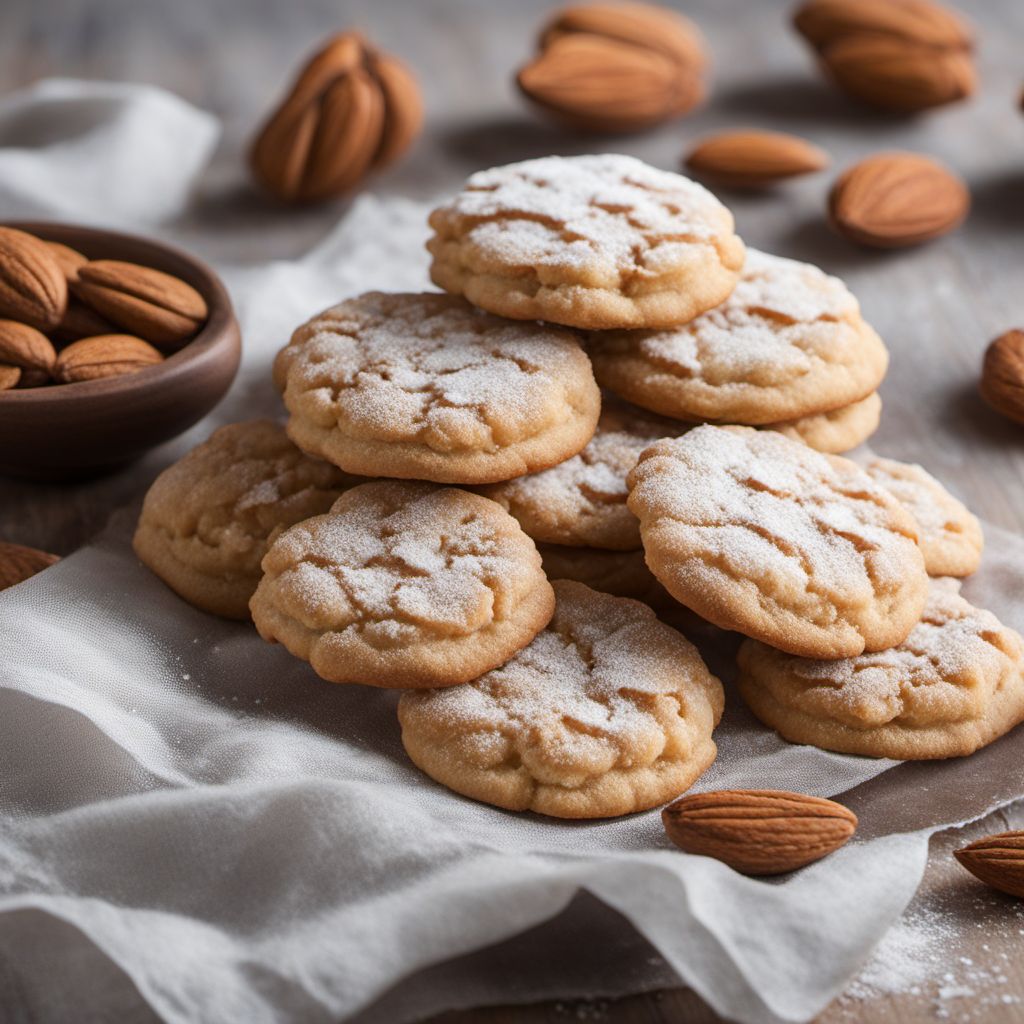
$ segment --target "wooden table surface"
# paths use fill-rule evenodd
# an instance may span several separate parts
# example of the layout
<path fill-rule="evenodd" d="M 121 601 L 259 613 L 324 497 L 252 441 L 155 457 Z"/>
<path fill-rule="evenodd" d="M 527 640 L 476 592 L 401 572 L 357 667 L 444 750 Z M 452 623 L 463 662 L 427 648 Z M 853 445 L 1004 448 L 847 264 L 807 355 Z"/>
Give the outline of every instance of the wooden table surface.
<path fill-rule="evenodd" d="M 203 256 L 238 263 L 299 256 L 332 228 L 345 206 L 289 211 L 274 207 L 251 192 L 241 158 L 248 137 L 303 55 L 327 32 L 355 25 L 409 62 L 421 78 L 428 111 L 427 131 L 410 156 L 371 185 L 377 192 L 427 198 L 452 189 L 473 169 L 544 154 L 620 150 L 672 169 L 691 140 L 718 128 L 748 126 L 790 130 L 809 137 L 833 154 L 833 169 L 766 195 L 723 194 L 748 244 L 818 263 L 847 280 L 892 352 L 882 427 L 871 443 L 880 453 L 924 463 L 990 522 L 1024 532 L 1024 431 L 993 415 L 975 396 L 981 354 L 991 337 L 1024 321 L 1024 120 L 1016 106 L 1023 70 L 1024 5 L 1017 0 L 989 0 L 968 5 L 980 33 L 981 93 L 973 101 L 909 121 L 862 110 L 826 87 L 787 22 L 790 4 L 776 0 L 691 0 L 684 8 L 704 29 L 715 59 L 710 103 L 694 115 L 640 136 L 608 139 L 570 136 L 535 117 L 514 93 L 511 72 L 530 52 L 535 28 L 554 4 L 538 0 L 427 0 L 415 4 L 386 0 L 174 0 L 6 0 L 0 10 L 0 92 L 52 75 L 143 81 L 164 86 L 223 118 L 225 136 L 189 218 L 175 233 Z M 964 965 L 902 994 L 866 995 L 857 987 L 822 1014 L 822 1021 L 1022 1020 L 1021 904 L 984 891 L 954 865 L 948 851 L 963 837 L 938 835 L 914 913 L 930 915 L 946 936 L 950 956 L 992 967 L 986 985 Z M 905 147 L 937 155 L 965 175 L 975 202 L 969 222 L 955 236 L 916 250 L 879 254 L 854 247 L 830 233 L 823 219 L 824 200 L 836 170 L 875 150 Z M 69 553 L 98 531 L 114 508 L 139 495 L 148 482 L 132 469 L 110 478 L 67 488 L 0 480 L 0 538 Z M 615 1023 L 719 1019 L 691 992 L 676 990 L 600 1004 L 552 1004 L 445 1014 L 436 1023 L 581 1020 Z M 999 815 L 968 830 L 977 835 L 1000 828 Z"/>

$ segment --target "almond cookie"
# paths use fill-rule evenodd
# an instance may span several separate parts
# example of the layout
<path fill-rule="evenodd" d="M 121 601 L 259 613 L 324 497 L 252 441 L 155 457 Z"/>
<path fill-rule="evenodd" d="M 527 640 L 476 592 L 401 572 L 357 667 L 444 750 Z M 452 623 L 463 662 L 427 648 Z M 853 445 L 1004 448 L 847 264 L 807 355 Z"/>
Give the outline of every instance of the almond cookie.
<path fill-rule="evenodd" d="M 592 437 L 600 410 L 600 396 L 587 358 L 572 331 L 536 324 L 513 323 L 480 312 L 461 299 L 446 295 L 369 293 L 334 306 L 299 328 L 274 362 L 274 378 L 290 414 L 287 433 L 300 447 L 353 473 L 467 484 L 491 483 L 547 468 L 578 453 Z"/>
<path fill-rule="evenodd" d="M 554 595 L 534 545 L 511 516 L 493 501 L 466 491 L 413 482 L 383 481 L 359 485 L 342 495 L 329 512 L 293 526 L 278 537 L 263 560 L 264 576 L 251 601 L 252 616 L 263 639 L 281 643 L 328 681 L 397 688 L 446 686 L 469 681 L 506 661 L 544 628 L 553 613 Z"/>
<path fill-rule="evenodd" d="M 786 422 L 771 424 L 764 428 L 774 430 L 794 440 L 798 440 L 819 451 L 832 454 L 839 454 L 850 451 L 866 441 L 877 430 L 880 420 L 882 405 L 881 399 L 877 392 L 872 392 L 867 398 L 831 411 Z"/>
<path fill-rule="evenodd" d="M 631 157 L 610 154 L 536 159 L 475 173 L 452 201 L 430 213 L 433 282 L 491 312 L 515 319 L 540 320 L 589 329 L 667 327 L 683 323 L 723 301 L 734 288 L 745 250 L 734 230 L 733 216 L 709 191 L 687 178 L 651 167 Z"/>
<path fill-rule="evenodd" d="M 829 662 L 789 656 L 755 641 L 745 641 L 739 652 L 739 690 L 757 717 L 791 742 L 806 743 L 837 752 L 898 759 L 929 759 L 967 755 L 998 738 L 1024 719 L 1024 659 L 1021 636 L 1001 623 L 991 612 L 975 608 L 957 593 L 955 580 L 934 580 L 922 618 L 904 642 L 889 650 Z"/>
<path fill-rule="evenodd" d="M 920 529 L 920 545 L 924 554 L 926 570 L 932 576 L 966 577 L 976 571 L 980 564 L 984 540 L 981 526 L 977 518 L 936 479 L 919 465 L 876 457 L 864 466 L 868 474 L 897 498 L 914 516 Z"/>
<path fill-rule="evenodd" d="M 642 451 L 658 438 L 677 435 L 689 429 L 688 425 L 648 413 L 612 397 L 604 401 L 594 437 L 579 454 L 549 469 L 485 488 L 481 492 L 498 502 L 517 518 L 527 533 L 537 541 L 554 544 L 623 550 L 638 549 L 641 545 L 638 520 L 626 506 L 627 491 L 626 478 Z"/>
<path fill-rule="evenodd" d="M 765 425 L 826 412 L 866 398 L 880 384 L 888 365 L 888 352 L 875 331 L 861 319 L 858 302 L 841 281 L 808 264 L 750 250 L 736 289 L 720 306 L 673 330 L 593 333 L 587 345 L 599 383 L 643 408 L 684 420 Z"/>
<path fill-rule="evenodd" d="M 629 478 L 629 508 L 638 516 L 648 566 L 672 595 L 707 620 L 792 653 L 811 657 L 840 658 L 893 646 L 904 640 L 918 620 L 929 587 L 915 521 L 896 499 L 849 459 L 823 454 L 772 431 L 703 425 L 678 438 L 658 441 L 644 452 Z"/>
<path fill-rule="evenodd" d="M 530 810 L 564 819 L 620 816 L 659 805 L 685 791 L 713 761 L 717 750 L 711 735 L 725 705 L 722 687 L 684 636 L 657 620 L 651 609 L 638 602 L 602 594 L 574 581 L 556 581 L 556 611 L 548 627 L 505 665 L 462 687 L 405 693 L 398 704 L 403 744 L 414 763 L 435 780 L 461 794 L 511 810 Z"/>
<path fill-rule="evenodd" d="M 258 420 L 224 426 L 162 473 L 148 490 L 132 545 L 140 559 L 184 600 L 203 610 L 229 618 L 249 619 L 248 603 L 262 575 L 260 564 L 274 532 L 329 509 L 344 490 L 366 480 L 351 476 L 329 464 L 305 455 L 289 441 L 282 426 L 270 421 Z"/>

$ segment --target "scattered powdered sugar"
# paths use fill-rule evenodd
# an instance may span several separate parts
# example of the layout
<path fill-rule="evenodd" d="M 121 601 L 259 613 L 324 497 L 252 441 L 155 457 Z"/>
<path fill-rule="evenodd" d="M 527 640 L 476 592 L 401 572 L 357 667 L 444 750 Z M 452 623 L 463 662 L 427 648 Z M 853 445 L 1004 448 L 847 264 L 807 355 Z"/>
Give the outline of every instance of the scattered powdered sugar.
<path fill-rule="evenodd" d="M 678 263 L 680 248 L 696 242 L 709 243 L 724 232 L 731 234 L 732 218 L 724 206 L 704 187 L 680 175 L 658 170 L 630 156 L 606 154 L 570 157 L 547 157 L 477 172 L 470 177 L 464 190 L 430 217 L 432 225 L 443 233 L 450 220 L 467 220 L 471 225 L 468 235 L 481 250 L 490 251 L 503 260 L 531 266 L 585 267 L 608 273 L 642 267 L 657 273 Z"/>
<path fill-rule="evenodd" d="M 594 388 L 587 360 L 572 333 L 544 325 L 503 320 L 477 310 L 460 298 L 446 295 L 369 293 L 331 308 L 302 327 L 277 359 L 286 379 L 285 400 L 292 412 L 304 394 L 316 405 L 327 405 L 340 424 L 358 436 L 383 437 L 393 441 L 415 440 L 444 452 L 511 443 L 563 421 L 583 393 Z"/>
<path fill-rule="evenodd" d="M 859 316 L 859 304 L 843 283 L 812 265 L 747 249 L 746 261 L 735 289 L 727 300 L 682 327 L 637 335 L 638 350 L 649 358 L 672 367 L 676 373 L 705 379 L 716 385 L 738 382 L 775 387 L 794 377 L 805 375 L 818 361 L 842 362 L 854 357 L 862 344 L 860 335 L 849 324 Z"/>

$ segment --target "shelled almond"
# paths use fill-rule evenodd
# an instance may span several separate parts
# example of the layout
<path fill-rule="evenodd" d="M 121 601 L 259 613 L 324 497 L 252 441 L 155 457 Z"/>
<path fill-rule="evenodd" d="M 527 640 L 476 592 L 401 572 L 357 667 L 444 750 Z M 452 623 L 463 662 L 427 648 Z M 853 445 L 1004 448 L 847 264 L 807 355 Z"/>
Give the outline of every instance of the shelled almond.
<path fill-rule="evenodd" d="M 42 239 L 16 228 L 0 227 L 0 391 L 71 383 L 127 374 L 163 361 L 164 354 L 176 351 L 196 336 L 206 322 L 209 312 L 203 296 L 187 282 L 157 269 L 119 260 L 94 260 L 64 244 Z"/>

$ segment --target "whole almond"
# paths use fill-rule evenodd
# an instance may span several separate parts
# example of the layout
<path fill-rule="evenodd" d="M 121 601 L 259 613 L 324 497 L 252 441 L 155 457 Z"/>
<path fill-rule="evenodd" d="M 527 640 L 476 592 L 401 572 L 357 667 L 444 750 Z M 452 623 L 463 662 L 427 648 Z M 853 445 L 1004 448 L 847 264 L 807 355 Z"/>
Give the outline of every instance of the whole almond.
<path fill-rule="evenodd" d="M 27 579 L 58 561 L 60 557 L 36 549 L 11 543 L 0 542 L 0 591 L 9 588 Z"/>
<path fill-rule="evenodd" d="M 970 207 L 970 194 L 964 182 L 939 162 L 918 154 L 894 151 L 873 156 L 851 167 L 836 181 L 829 198 L 829 218 L 840 233 L 860 243 L 874 247 L 891 248 L 913 245 L 947 234 L 963 221 Z"/>
<path fill-rule="evenodd" d="M 854 36 L 831 43 L 822 53 L 823 63 L 834 80 L 849 95 L 879 108 L 910 113 L 958 101 L 972 95 L 976 88 L 976 77 L 972 60 L 965 51 L 940 51 L 886 36 Z"/>
<path fill-rule="evenodd" d="M 88 262 L 78 270 L 78 279 L 71 285 L 74 295 L 115 325 L 160 347 L 171 350 L 179 348 L 193 337 L 208 317 L 208 308 L 201 294 L 179 278 L 154 269 L 123 261 L 101 260 Z"/>
<path fill-rule="evenodd" d="M 250 152 L 250 165 L 255 178 L 268 191 L 286 202 L 316 202 L 352 191 L 369 172 L 392 162 L 406 150 L 422 127 L 423 111 L 419 87 L 409 70 L 394 57 L 378 52 L 359 33 L 347 32 L 332 37 L 305 65 L 291 89 L 256 137 Z"/>
<path fill-rule="evenodd" d="M 44 242 L 25 232 L 12 228 L 0 227 L 0 316 L 16 320 L 45 331 L 55 326 L 62 316 L 67 300 L 67 283 L 58 263 Z"/>
<path fill-rule="evenodd" d="M 114 334 L 87 338 L 72 343 L 58 355 L 55 374 L 59 382 L 67 384 L 130 374 L 162 362 L 164 357 L 159 351 L 138 337 Z"/>
<path fill-rule="evenodd" d="M 1004 893 L 1024 899 L 1024 831 L 1008 831 L 983 838 L 953 852 L 959 863 L 984 883 Z"/>
<path fill-rule="evenodd" d="M 0 392 L 13 389 L 18 385 L 22 372 L 19 367 L 0 364 Z"/>
<path fill-rule="evenodd" d="M 980 395 L 993 409 L 1017 423 L 1024 424 L 1024 331 L 1014 329 L 1004 333 L 991 342 L 985 353 L 980 384 Z"/>
<path fill-rule="evenodd" d="M 88 261 L 87 257 L 78 251 L 62 243 L 46 241 L 46 246 L 60 267 L 67 281 L 71 282 L 77 279 L 78 270 Z"/>
<path fill-rule="evenodd" d="M 971 49 L 974 35 L 969 25 L 957 13 L 928 0 L 809 0 L 799 7 L 794 16 L 795 27 L 814 46 L 820 49 L 851 35 L 866 34 L 879 35 L 938 48 Z"/>
<path fill-rule="evenodd" d="M 519 89 L 535 103 L 573 126 L 591 131 L 616 132 L 637 130 L 689 111 L 705 97 L 702 77 L 707 65 L 706 49 L 701 35 L 692 22 L 673 11 L 647 4 L 593 4 L 570 7 L 556 14 L 540 34 L 538 56 L 517 73 Z"/>
<path fill-rule="evenodd" d="M 751 875 L 775 875 L 795 870 L 827 855 L 840 847 L 854 834 L 858 820 L 850 810 L 833 801 L 791 792 L 767 790 L 725 790 L 684 796 L 663 809 L 662 818 L 668 836 L 682 851 L 716 858 L 738 871 Z"/>
<path fill-rule="evenodd" d="M 39 331 L 25 324 L 11 320 L 0 320 L 0 363 L 19 367 L 22 371 L 31 370 L 37 371 L 47 378 L 51 375 L 57 358 L 55 349 L 49 339 Z"/>
<path fill-rule="evenodd" d="M 828 165 L 828 156 L 822 149 L 799 137 L 785 133 L 753 130 L 742 130 L 721 133 L 703 140 L 690 152 L 685 161 L 687 167 L 699 175 L 737 188 L 757 188 L 772 184 L 783 179 L 819 171 Z"/>

